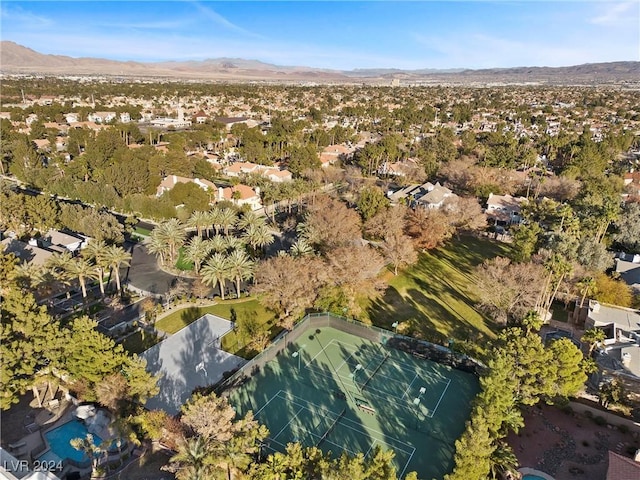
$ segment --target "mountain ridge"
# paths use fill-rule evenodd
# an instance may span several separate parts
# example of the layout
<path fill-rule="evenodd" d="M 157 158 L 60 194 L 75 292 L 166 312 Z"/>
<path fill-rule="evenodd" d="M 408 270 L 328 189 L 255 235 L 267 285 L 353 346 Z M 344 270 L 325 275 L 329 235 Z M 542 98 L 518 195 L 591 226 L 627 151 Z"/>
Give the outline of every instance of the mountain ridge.
<path fill-rule="evenodd" d="M 534 83 L 567 84 L 585 83 L 590 84 L 631 82 L 637 84 L 640 77 L 640 61 L 626 61 L 584 64 L 562 67 L 529 66 L 481 69 L 435 69 L 363 68 L 344 70 L 297 66 L 276 65 L 256 60 L 229 57 L 211 58 L 203 60 L 174 60 L 158 62 L 123 61 L 87 57 L 72 57 L 60 55 L 43 54 L 11 41 L 0 41 L 0 63 L 3 74 L 97 75 L 159 77 L 168 77 L 178 79 L 191 79 L 233 81 L 250 81 L 254 80 L 277 81 L 358 82 L 389 82 L 396 80 L 411 83 Z"/>

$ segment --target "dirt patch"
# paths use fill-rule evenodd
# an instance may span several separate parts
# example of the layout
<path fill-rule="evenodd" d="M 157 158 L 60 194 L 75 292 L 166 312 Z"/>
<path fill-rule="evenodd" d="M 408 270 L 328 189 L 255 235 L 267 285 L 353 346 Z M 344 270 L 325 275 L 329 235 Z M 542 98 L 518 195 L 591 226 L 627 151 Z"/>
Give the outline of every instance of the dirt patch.
<path fill-rule="evenodd" d="M 557 480 L 605 480 L 609 450 L 630 457 L 640 446 L 640 440 L 637 432 L 629 432 L 606 425 L 599 425 L 592 419 L 575 413 L 570 410 L 562 410 L 556 407 L 544 405 L 526 408 L 523 412 L 525 426 L 517 435 L 512 433 L 506 439 L 513 449 L 521 466 L 534 468 L 550 474 Z"/>
<path fill-rule="evenodd" d="M 163 451 L 158 449 L 154 444 L 153 448 L 113 477 L 114 480 L 172 480 L 176 478 L 172 473 L 162 471 L 161 468 L 168 463 L 170 456 Z"/>

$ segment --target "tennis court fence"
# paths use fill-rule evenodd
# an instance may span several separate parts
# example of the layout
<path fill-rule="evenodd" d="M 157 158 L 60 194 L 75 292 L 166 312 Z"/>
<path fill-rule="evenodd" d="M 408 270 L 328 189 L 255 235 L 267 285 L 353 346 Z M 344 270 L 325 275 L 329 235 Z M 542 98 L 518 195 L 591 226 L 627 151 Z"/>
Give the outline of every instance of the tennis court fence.
<path fill-rule="evenodd" d="M 387 347 L 405 351 L 417 357 L 434 361 L 465 371 L 477 374 L 484 368 L 483 364 L 477 360 L 460 353 L 454 352 L 443 346 L 399 334 L 374 326 L 326 312 L 308 314 L 290 331 L 284 330 L 274 339 L 269 347 L 242 366 L 239 370 L 216 385 L 213 390 L 218 394 L 242 385 L 268 363 L 304 334 L 310 328 L 330 327 L 346 333 L 360 337 Z M 369 377 L 367 383 L 386 360 L 389 352 L 386 357 Z"/>

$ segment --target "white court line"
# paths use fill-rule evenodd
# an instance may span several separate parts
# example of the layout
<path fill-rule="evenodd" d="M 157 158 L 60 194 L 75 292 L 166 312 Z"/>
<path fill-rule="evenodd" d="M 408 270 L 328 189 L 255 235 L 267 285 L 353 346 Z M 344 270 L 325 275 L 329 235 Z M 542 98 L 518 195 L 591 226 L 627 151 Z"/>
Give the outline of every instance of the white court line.
<path fill-rule="evenodd" d="M 433 411 L 429 417 L 429 418 L 433 418 L 434 415 L 446 392 L 451 382 L 451 380 L 450 378 L 442 393 Z"/>
<path fill-rule="evenodd" d="M 280 390 L 270 398 L 254 415 L 254 417 L 257 417 L 262 410 L 275 398 L 277 397 L 279 398 L 283 398 L 278 395 L 283 391 L 281 390 Z"/>
<path fill-rule="evenodd" d="M 414 449 L 413 446 L 394 437 L 390 437 L 382 432 L 375 429 L 360 425 L 360 424 L 344 416 L 343 416 L 338 424 L 364 435 L 371 434 L 368 432 L 373 432 L 379 435 L 381 438 L 373 438 L 386 445 L 390 444 L 383 439 L 385 438 L 390 438 L 396 443 L 398 443 Z M 299 399 L 306 403 L 315 407 L 319 410 L 323 410 L 336 415 L 339 415 L 330 410 L 320 407 L 313 403 L 289 393 L 285 392 L 286 394 Z M 307 408 L 313 413 L 313 410 L 294 400 L 287 400 L 289 401 L 297 406 Z M 352 423 L 361 428 L 354 428 L 346 423 Z M 401 448 L 397 449 L 408 455 L 409 452 Z M 362 430 L 363 427 L 366 431 Z"/>
<path fill-rule="evenodd" d="M 363 458 L 366 459 L 370 452 L 372 450 L 376 443 L 375 439 L 370 446 L 366 453 L 365 453 Z"/>
<path fill-rule="evenodd" d="M 414 377 L 409 385 L 405 390 L 401 398 L 404 398 L 406 394 L 410 389 L 413 384 L 418 377 L 417 373 L 416 375 L 415 373 Z"/>
<path fill-rule="evenodd" d="M 401 473 L 400 478 L 407 469 L 416 450 L 413 446 L 394 437 L 390 437 L 375 429 L 367 427 L 364 427 L 352 420 L 343 416 L 340 420 L 339 425 L 347 428 L 365 437 L 368 436 L 373 437 L 373 442 L 365 455 L 364 459 L 375 446 L 376 442 L 386 446 L 409 457 Z M 276 396 L 297 406 L 301 407 L 296 414 L 294 418 L 304 409 L 308 409 L 311 413 L 315 413 L 308 405 L 312 405 L 319 410 L 335 414 L 335 412 L 318 406 L 312 402 L 309 402 L 302 398 L 285 391 L 280 390 L 276 395 L 270 399 L 268 403 Z M 357 453 L 344 446 L 325 438 L 324 442 L 335 446 L 347 452 L 354 457 Z M 276 440 L 276 439 L 289 424 L 293 419 L 274 437 L 269 439 L 286 451 L 286 445 Z M 322 438 L 321 435 L 312 432 L 303 427 L 298 428 L 313 437 Z M 308 404 L 306 406 L 289 398 L 280 397 L 280 393 L 303 401 Z M 410 452 L 398 446 L 400 444 L 410 448 Z M 355 428 L 347 423 L 357 424 L 359 428 Z M 389 438 L 393 443 L 386 442 L 383 438 Z M 378 434 L 381 438 L 371 435 L 371 432 Z M 277 451 L 274 447 L 268 446 L 270 450 Z M 366 429 L 363 432 L 362 428 Z"/>
<path fill-rule="evenodd" d="M 301 407 L 296 413 L 278 433 L 275 437 L 270 437 L 274 440 L 279 437 L 279 436 L 297 417 L 301 411 L 305 409 L 305 407 Z"/>
<path fill-rule="evenodd" d="M 416 449 L 414 447 L 413 450 L 407 462 L 406 463 L 404 468 L 400 474 L 398 478 L 403 478 L 405 472 L 412 458 L 415 453 Z"/>
<path fill-rule="evenodd" d="M 327 343 L 313 358 L 306 363 L 305 362 L 305 367 L 307 367 L 320 355 L 324 352 L 326 348 L 334 342 L 334 339 L 333 339 Z"/>
<path fill-rule="evenodd" d="M 416 365 L 408 363 L 395 357 L 393 359 L 395 364 L 397 364 L 403 370 L 411 371 L 411 372 L 415 371 Z M 357 350 L 359 348 L 354 344 L 337 340 L 335 340 L 335 343 L 339 343 L 343 345 L 351 346 Z M 438 372 L 430 376 L 437 377 L 448 378 Z M 407 355 L 412 355 L 407 352 L 401 350 L 397 350 Z M 436 363 L 432 360 L 429 361 Z"/>

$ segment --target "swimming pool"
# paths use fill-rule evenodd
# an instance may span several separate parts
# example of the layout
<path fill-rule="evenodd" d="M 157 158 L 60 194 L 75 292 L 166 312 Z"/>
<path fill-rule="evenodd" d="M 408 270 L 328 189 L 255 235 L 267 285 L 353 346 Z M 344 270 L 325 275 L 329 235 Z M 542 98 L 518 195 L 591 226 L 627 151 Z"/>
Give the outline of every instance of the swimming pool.
<path fill-rule="evenodd" d="M 85 438 L 89 432 L 84 424 L 77 420 L 73 420 L 43 434 L 49 444 L 51 450 L 38 459 L 55 460 L 52 454 L 55 454 L 61 460 L 69 458 L 77 462 L 81 462 L 87 458 L 85 453 L 74 448 L 69 442 L 75 438 Z M 95 446 L 99 446 L 103 442 L 100 437 L 93 435 L 93 442 Z"/>
<path fill-rule="evenodd" d="M 539 476 L 530 474 L 527 474 L 522 477 L 522 480 L 545 480 L 544 478 Z"/>

